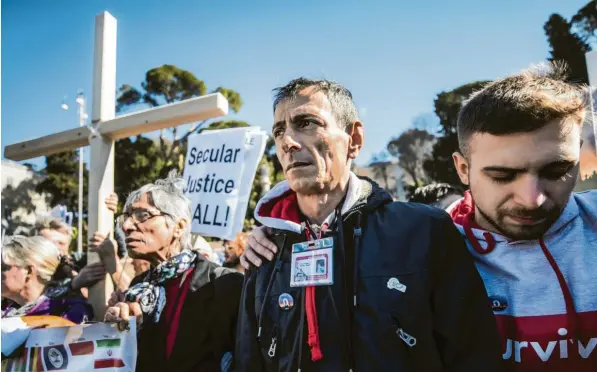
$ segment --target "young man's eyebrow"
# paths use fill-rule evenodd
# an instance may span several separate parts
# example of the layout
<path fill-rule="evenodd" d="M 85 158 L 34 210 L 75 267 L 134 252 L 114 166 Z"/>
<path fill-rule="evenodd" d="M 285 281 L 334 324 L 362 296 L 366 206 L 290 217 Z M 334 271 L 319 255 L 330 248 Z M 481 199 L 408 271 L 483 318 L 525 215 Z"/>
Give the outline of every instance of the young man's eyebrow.
<path fill-rule="evenodd" d="M 482 169 L 483 171 L 490 172 L 523 172 L 527 169 L 523 168 L 514 168 L 502 166 L 487 166 Z"/>
<path fill-rule="evenodd" d="M 488 172 L 514 172 L 518 173 L 522 172 L 527 171 L 527 168 L 519 168 L 503 166 L 487 166 L 482 169 L 483 171 Z M 571 160 L 559 160 L 546 164 L 540 169 L 545 169 L 550 167 L 567 166 L 573 166 L 577 163 Z"/>

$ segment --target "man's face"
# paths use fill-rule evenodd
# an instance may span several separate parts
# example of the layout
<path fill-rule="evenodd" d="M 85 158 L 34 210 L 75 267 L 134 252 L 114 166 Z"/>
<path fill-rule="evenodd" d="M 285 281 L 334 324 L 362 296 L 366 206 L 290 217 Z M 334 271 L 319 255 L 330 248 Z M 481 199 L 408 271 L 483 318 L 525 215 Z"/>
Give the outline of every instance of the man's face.
<path fill-rule="evenodd" d="M 454 161 L 462 182 L 469 185 L 476 206 L 475 219 L 483 227 L 515 240 L 530 240 L 540 238 L 559 217 L 569 198 L 577 180 L 579 168 L 581 126 L 573 122 L 553 121 L 535 132 L 498 136 L 476 133 L 469 138 L 469 162 L 459 154 L 455 154 Z"/>
<path fill-rule="evenodd" d="M 272 131 L 275 141 L 277 155 L 292 190 L 300 194 L 309 195 L 320 193 L 336 188 L 338 184 L 347 181 L 350 169 L 350 159 L 354 159 L 360 150 L 360 146 L 354 146 L 355 142 L 354 134 L 349 135 L 343 126 L 336 120 L 329 101 L 324 93 L 310 87 L 302 90 L 296 98 L 283 100 L 275 109 L 274 118 L 274 125 Z M 362 136 L 362 125 L 359 121 L 356 125 Z"/>
<path fill-rule="evenodd" d="M 53 242 L 59 249 L 61 255 L 67 255 L 69 252 L 69 248 L 71 240 L 71 236 L 66 232 L 56 230 L 48 229 L 43 229 L 38 233 L 45 238 Z"/>
<path fill-rule="evenodd" d="M 123 221 L 122 228 L 125 234 L 127 249 L 131 258 L 136 259 L 150 259 L 164 252 L 173 244 L 174 238 L 174 223 L 167 224 L 166 215 L 162 214 L 154 205 L 150 203 L 147 194 L 143 194 L 138 200 L 134 202 L 130 208 L 126 213 L 130 215 L 138 215 L 141 221 L 134 221 L 135 218 L 130 217 Z"/>

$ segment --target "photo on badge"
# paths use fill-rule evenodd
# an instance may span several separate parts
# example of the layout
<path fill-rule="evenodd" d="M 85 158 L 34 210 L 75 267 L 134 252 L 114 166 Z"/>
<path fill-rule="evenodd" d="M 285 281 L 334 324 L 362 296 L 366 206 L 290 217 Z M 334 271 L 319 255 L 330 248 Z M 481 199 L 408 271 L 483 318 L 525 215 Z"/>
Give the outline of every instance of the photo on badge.
<path fill-rule="evenodd" d="M 296 287 L 328 285 L 333 284 L 333 260 L 332 256 L 333 252 L 332 248 L 293 253 L 291 257 L 291 278 L 290 287 Z"/>

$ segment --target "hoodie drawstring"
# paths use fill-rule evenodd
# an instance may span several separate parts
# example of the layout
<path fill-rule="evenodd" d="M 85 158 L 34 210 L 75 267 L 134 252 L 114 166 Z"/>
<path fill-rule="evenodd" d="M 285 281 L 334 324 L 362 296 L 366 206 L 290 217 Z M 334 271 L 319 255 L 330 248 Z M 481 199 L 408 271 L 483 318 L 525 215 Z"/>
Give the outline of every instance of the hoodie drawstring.
<path fill-rule="evenodd" d="M 568 318 L 569 326 L 568 326 L 575 335 L 577 339 L 580 339 L 580 330 L 578 326 L 578 314 L 575 309 L 574 301 L 569 288 L 564 277 L 555 260 L 549 251 L 543 239 L 539 239 L 539 243 L 542 251 L 556 275 L 559 284 L 565 301 L 566 311 Z"/>
<path fill-rule="evenodd" d="M 305 299 L 305 307 L 308 331 L 308 337 L 307 341 L 311 352 L 311 360 L 315 362 L 321 360 L 323 356 L 321 349 L 317 316 L 315 296 L 315 286 L 307 286 L 304 291 Z M 323 224 L 319 233 L 318 239 L 321 239 L 323 230 L 327 228 L 327 224 Z M 312 231 L 310 229 L 306 229 L 306 235 L 308 240 L 310 240 Z"/>
<path fill-rule="evenodd" d="M 487 245 L 485 249 L 483 248 L 474 234 L 472 230 L 471 223 L 471 219 L 473 218 L 473 214 L 468 216 L 466 216 L 463 222 L 463 227 L 466 235 L 470 243 L 475 251 L 480 254 L 487 254 L 491 252 L 495 249 L 496 245 L 496 241 L 494 237 L 490 232 L 484 231 L 483 235 L 486 241 Z"/>

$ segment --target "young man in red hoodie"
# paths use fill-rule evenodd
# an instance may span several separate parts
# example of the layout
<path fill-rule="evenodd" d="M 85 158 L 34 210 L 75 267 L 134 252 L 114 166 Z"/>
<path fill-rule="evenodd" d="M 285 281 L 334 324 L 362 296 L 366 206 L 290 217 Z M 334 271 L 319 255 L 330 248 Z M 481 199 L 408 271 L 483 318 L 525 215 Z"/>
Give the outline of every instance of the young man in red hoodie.
<path fill-rule="evenodd" d="M 565 66 L 553 63 L 538 66 L 492 83 L 470 97 L 459 112 L 458 129 L 460 151 L 454 154 L 455 166 L 462 182 L 470 187 L 464 198 L 447 209 L 465 239 L 484 282 L 497 320 L 503 343 L 503 358 L 518 371 L 597 371 L 597 219 L 597 191 L 572 193 L 578 178 L 582 127 L 590 113 L 590 96 L 585 88 L 565 82 Z"/>
<path fill-rule="evenodd" d="M 597 371 L 597 191 L 572 193 L 578 177 L 582 126 L 590 112 L 590 97 L 585 88 L 565 83 L 565 67 L 556 63 L 539 66 L 491 83 L 464 103 L 458 121 L 460 151 L 454 154 L 455 165 L 463 183 L 471 188 L 463 197 L 447 209 L 466 241 L 487 290 L 502 338 L 504 360 L 514 371 Z M 259 259 L 254 252 L 266 257 L 271 246 L 262 229 L 257 229 L 249 239 L 248 247 L 242 261 Z"/>

